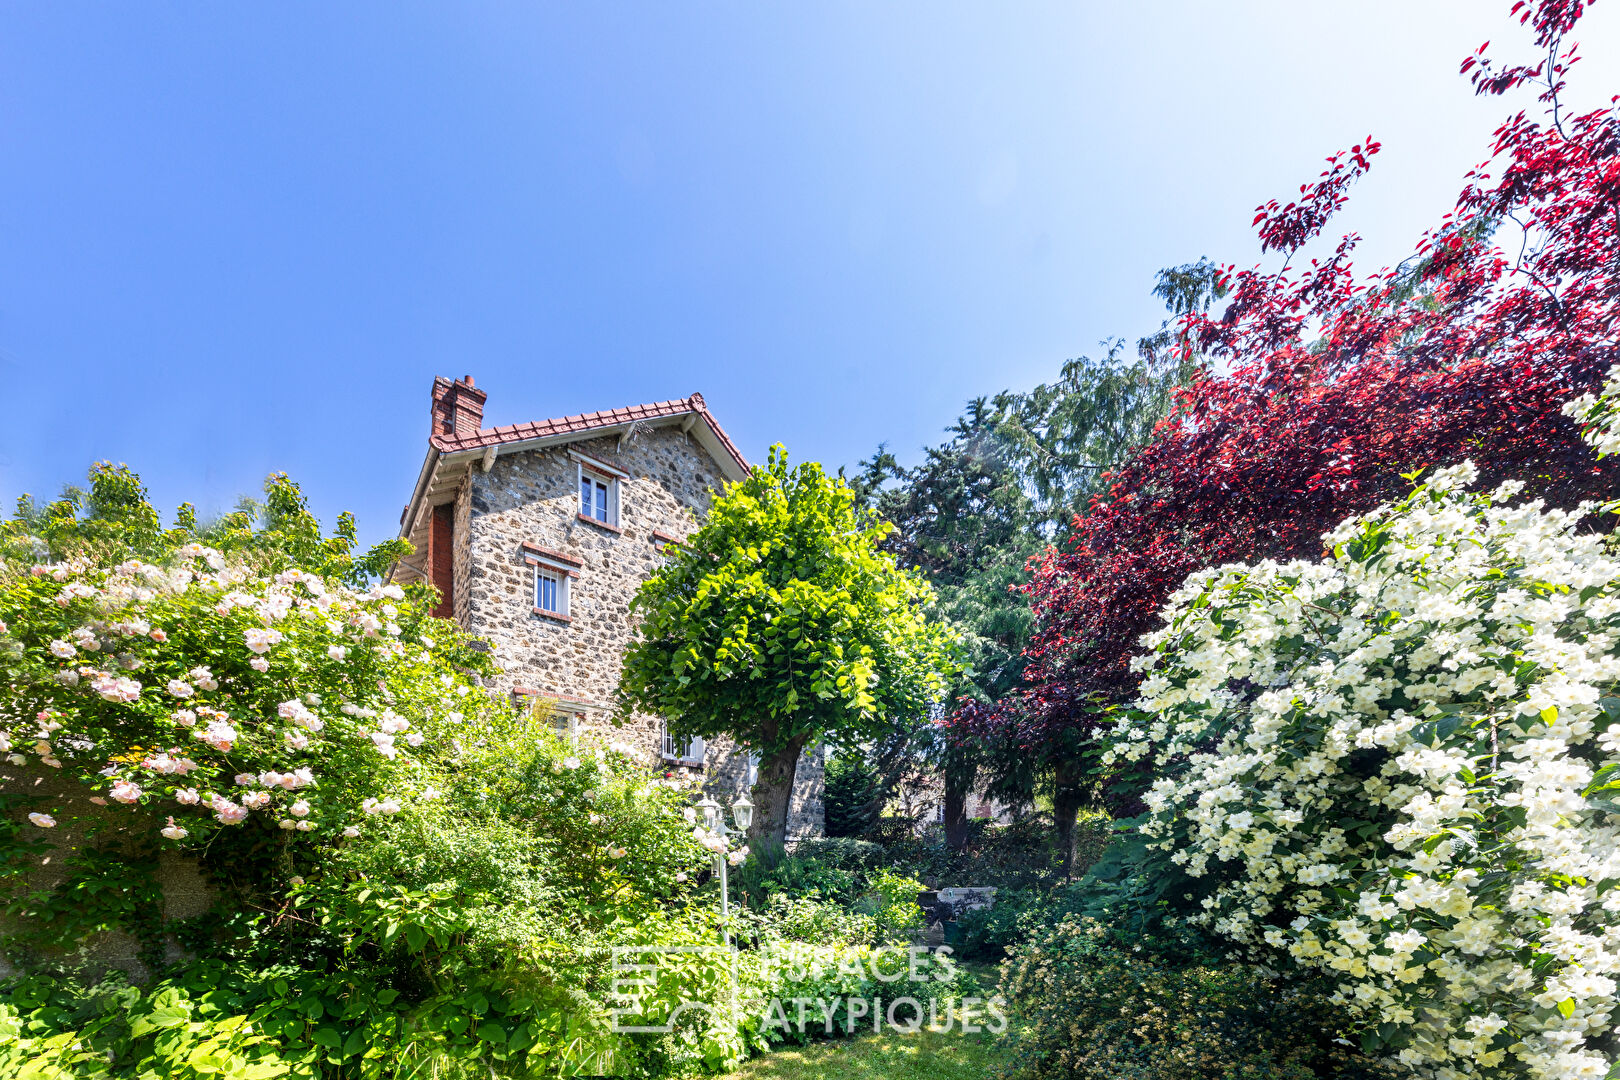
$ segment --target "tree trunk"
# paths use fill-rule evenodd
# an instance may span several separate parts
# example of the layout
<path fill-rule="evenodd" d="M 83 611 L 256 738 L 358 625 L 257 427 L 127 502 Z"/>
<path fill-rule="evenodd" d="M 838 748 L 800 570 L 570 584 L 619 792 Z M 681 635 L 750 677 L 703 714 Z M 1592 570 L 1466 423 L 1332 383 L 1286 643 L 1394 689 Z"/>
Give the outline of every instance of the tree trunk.
<path fill-rule="evenodd" d="M 760 760 L 753 798 L 755 807 L 753 821 L 748 831 L 749 840 L 770 839 L 779 844 L 785 843 L 788 820 L 797 766 L 802 751 L 809 738 L 808 734 L 796 737 L 780 750 Z"/>
<path fill-rule="evenodd" d="M 1075 829 L 1078 813 L 1082 802 L 1083 790 L 1079 764 L 1068 761 L 1060 761 L 1055 765 L 1053 806 L 1057 837 L 1062 859 L 1062 875 L 1066 878 L 1072 874 L 1075 852 Z"/>
<path fill-rule="evenodd" d="M 962 749 L 953 747 L 946 751 L 942 768 L 944 783 L 944 830 L 947 849 L 954 852 L 962 850 L 966 842 L 968 829 L 967 800 L 977 775 L 977 763 Z"/>

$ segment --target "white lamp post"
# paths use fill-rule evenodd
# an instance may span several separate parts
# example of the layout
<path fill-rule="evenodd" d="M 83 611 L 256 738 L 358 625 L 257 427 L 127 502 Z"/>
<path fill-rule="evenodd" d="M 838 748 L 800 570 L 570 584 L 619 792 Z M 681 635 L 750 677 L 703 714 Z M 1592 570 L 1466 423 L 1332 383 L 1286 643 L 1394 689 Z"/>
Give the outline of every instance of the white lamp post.
<path fill-rule="evenodd" d="M 746 833 L 752 819 L 753 804 L 748 800 L 746 794 L 740 795 L 731 807 L 735 830 L 726 826 L 721 805 L 707 794 L 697 803 L 697 808 L 702 812 L 707 830 L 723 838 Z M 730 946 L 729 927 L 729 900 L 728 861 L 726 852 L 720 851 L 715 854 L 720 880 L 722 895 L 722 919 L 726 945 Z"/>

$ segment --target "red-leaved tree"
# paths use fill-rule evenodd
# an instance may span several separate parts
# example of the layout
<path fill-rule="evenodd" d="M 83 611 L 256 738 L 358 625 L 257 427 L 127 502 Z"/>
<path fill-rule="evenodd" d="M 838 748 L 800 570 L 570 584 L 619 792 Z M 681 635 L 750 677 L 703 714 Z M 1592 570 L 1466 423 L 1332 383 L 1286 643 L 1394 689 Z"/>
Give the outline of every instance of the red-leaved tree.
<path fill-rule="evenodd" d="M 990 708 L 966 707 L 950 721 L 963 737 L 992 739 L 1025 759 L 1038 754 L 1058 775 L 1060 825 L 1077 798 L 1078 761 L 1096 716 L 1094 700 L 1125 701 L 1135 689 L 1128 661 L 1167 595 L 1193 570 L 1230 561 L 1319 556 L 1322 534 L 1345 517 L 1397 496 L 1409 485 L 1400 474 L 1472 458 L 1487 484 L 1510 477 L 1527 482 L 1526 496 L 1563 506 L 1616 493 L 1616 466 L 1597 462 L 1559 406 L 1594 385 L 1620 354 L 1620 112 L 1615 106 L 1572 116 L 1562 98 L 1575 51 L 1568 38 L 1585 5 L 1577 0 L 1545 0 L 1513 7 L 1535 34 L 1538 60 L 1499 67 L 1480 50 L 1461 65 L 1480 95 L 1535 89 L 1539 115 L 1517 112 L 1496 131 L 1491 160 L 1469 174 L 1456 207 L 1403 265 L 1359 281 L 1349 261 L 1358 238 L 1346 235 L 1330 256 L 1295 265 L 1301 250 L 1318 236 L 1379 148 L 1371 138 L 1342 154 L 1292 202 L 1261 205 L 1255 219 L 1263 251 L 1281 253 L 1281 271 L 1224 269 L 1231 299 L 1222 312 L 1185 317 L 1182 338 L 1206 365 L 1147 444 L 1114 474 L 1062 543 L 1035 561 L 1028 591 L 1039 625 L 1027 653 L 1031 688 Z"/>

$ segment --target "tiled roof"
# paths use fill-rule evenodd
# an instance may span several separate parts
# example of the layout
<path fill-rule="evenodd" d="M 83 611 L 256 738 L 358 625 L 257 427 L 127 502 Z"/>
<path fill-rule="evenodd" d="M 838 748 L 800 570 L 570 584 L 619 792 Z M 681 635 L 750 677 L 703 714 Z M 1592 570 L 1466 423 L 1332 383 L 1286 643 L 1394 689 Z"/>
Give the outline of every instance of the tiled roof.
<path fill-rule="evenodd" d="M 723 447 L 746 473 L 749 468 L 748 463 L 706 407 L 701 394 L 694 393 L 690 398 L 638 405 L 539 421 L 514 424 L 480 430 L 475 434 L 459 436 L 434 433 L 430 438 L 435 448 L 445 453 L 480 449 L 533 439 L 585 433 L 596 429 L 613 427 L 641 420 L 656 420 L 695 412 L 704 420 Z"/>

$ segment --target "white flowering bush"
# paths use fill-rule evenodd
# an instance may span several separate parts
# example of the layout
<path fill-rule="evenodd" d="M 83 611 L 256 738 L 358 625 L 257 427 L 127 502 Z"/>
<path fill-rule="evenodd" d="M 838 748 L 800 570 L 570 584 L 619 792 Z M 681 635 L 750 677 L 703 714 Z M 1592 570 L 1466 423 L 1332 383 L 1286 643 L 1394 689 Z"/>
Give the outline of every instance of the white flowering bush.
<path fill-rule="evenodd" d="M 182 848 L 201 848 L 223 829 L 269 829 L 324 844 L 355 836 L 375 816 L 395 813 L 427 787 L 420 757 L 447 751 L 473 687 L 466 644 L 445 624 L 432 620 L 394 584 L 358 589 L 328 566 L 301 564 L 292 545 L 266 543 L 264 534 L 224 529 L 213 544 L 188 536 L 185 529 L 151 534 L 142 545 L 98 543 L 93 530 L 76 529 L 57 552 L 14 526 L 0 570 L 0 750 L 10 767 L 54 769 L 82 784 L 89 802 L 151 820 L 153 839 Z M 32 809 L 27 820 L 38 829 L 55 828 L 62 808 L 48 805 Z"/>
<path fill-rule="evenodd" d="M 1561 411 L 1582 423 L 1584 439 L 1596 449 L 1601 459 L 1620 450 L 1620 365 L 1614 365 L 1606 374 L 1604 383 L 1597 394 L 1586 393 L 1566 403 Z"/>
<path fill-rule="evenodd" d="M 1471 495 L 1472 464 L 1436 472 L 1405 501 L 1347 521 L 1327 538 L 1333 554 L 1323 561 L 1224 566 L 1193 575 L 1165 606 L 1166 626 L 1148 637 L 1139 707 L 1107 752 L 1109 762 L 1157 761 L 1142 831 L 1190 874 L 1217 882 L 1196 920 L 1260 954 L 1274 948 L 1336 979 L 1339 999 L 1363 1017 L 1368 1048 L 1387 1047 L 1424 1075 L 1595 1078 L 1610 1075 L 1616 977 L 1620 970 L 1620 800 L 1620 696 L 1620 566 L 1606 537 L 1583 527 L 1584 515 L 1508 503 L 1517 486 Z"/>

